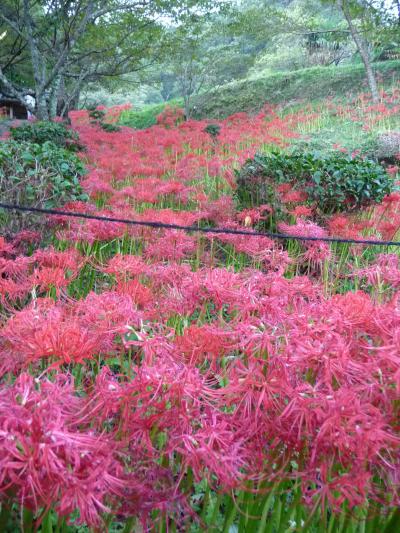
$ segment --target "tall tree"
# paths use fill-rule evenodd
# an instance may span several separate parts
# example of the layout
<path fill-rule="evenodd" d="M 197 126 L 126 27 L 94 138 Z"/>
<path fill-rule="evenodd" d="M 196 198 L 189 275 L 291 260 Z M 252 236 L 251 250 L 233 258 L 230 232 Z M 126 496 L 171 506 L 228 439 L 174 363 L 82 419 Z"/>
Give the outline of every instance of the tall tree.
<path fill-rule="evenodd" d="M 240 58 L 231 40 L 220 39 L 215 32 L 215 26 L 212 22 L 208 25 L 201 24 L 190 28 L 180 28 L 177 37 L 178 42 L 172 58 L 168 61 L 170 70 L 175 77 L 178 95 L 183 98 L 186 119 L 191 117 L 193 109 L 193 99 L 197 101 L 201 98 L 206 98 L 209 91 L 215 89 L 220 85 L 228 82 L 238 75 L 238 69 L 240 69 Z"/>
<path fill-rule="evenodd" d="M 143 58 L 149 56 L 150 50 L 154 49 L 154 43 L 161 42 L 159 38 L 163 20 L 175 21 L 184 13 L 195 8 L 198 12 L 212 4 L 207 0 L 89 0 L 5 0 L 5 4 L 0 13 L 0 20 L 7 26 L 14 39 L 18 38 L 28 53 L 36 100 L 35 110 L 28 103 L 28 107 L 38 118 L 45 119 L 52 118 L 56 113 L 58 96 L 68 88 L 67 100 L 73 98 L 85 82 L 92 81 L 101 76 L 112 76 L 131 71 L 143 66 Z M 24 92 L 8 73 L 5 63 L 0 63 L 0 83 L 17 98 L 24 102 Z"/>
<path fill-rule="evenodd" d="M 169 48 L 170 52 L 163 63 L 154 68 L 149 80 L 151 84 L 157 86 L 163 98 L 180 96 L 183 100 L 186 118 L 191 118 L 194 102 L 198 103 L 209 94 L 209 90 L 214 90 L 219 86 L 232 80 L 244 77 L 253 63 L 255 55 L 252 49 L 243 37 L 239 38 L 229 32 L 229 17 L 231 12 L 226 9 L 215 10 L 200 18 L 197 13 L 186 17 L 178 27 L 171 28 L 169 32 Z"/>
<path fill-rule="evenodd" d="M 349 30 L 356 45 L 359 53 L 364 65 L 368 82 L 372 97 L 373 102 L 377 103 L 379 100 L 379 96 L 376 78 L 372 66 L 372 60 L 369 47 L 369 44 L 363 32 L 358 28 L 357 24 L 353 19 L 352 8 L 360 13 L 360 4 L 357 2 L 352 2 L 348 0 L 337 0 L 337 4 L 343 15 L 348 25 Z"/>

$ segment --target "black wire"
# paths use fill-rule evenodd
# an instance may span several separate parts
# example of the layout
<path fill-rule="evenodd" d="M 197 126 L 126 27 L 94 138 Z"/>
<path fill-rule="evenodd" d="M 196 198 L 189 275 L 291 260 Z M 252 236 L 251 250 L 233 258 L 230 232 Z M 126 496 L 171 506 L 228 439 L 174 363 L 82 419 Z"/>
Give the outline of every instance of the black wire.
<path fill-rule="evenodd" d="M 83 213 L 33 207 L 22 206 L 11 204 L 0 203 L 0 208 L 25 212 L 38 213 L 55 216 L 62 216 L 117 223 L 142 226 L 154 228 L 171 229 L 194 232 L 240 235 L 274 238 L 275 239 L 304 241 L 321 242 L 330 242 L 371 245 L 380 246 L 400 246 L 400 241 L 387 241 L 375 240 L 353 239 L 329 237 L 322 237 L 302 236 L 268 232 L 251 231 L 227 228 L 217 228 L 192 226 L 188 226 L 151 221 L 143 221 L 102 216 Z"/>

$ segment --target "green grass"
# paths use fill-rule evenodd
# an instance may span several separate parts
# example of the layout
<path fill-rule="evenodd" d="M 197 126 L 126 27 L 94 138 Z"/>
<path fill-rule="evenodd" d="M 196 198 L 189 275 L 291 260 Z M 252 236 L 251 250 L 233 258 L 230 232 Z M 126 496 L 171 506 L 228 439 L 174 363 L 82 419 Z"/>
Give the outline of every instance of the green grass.
<path fill-rule="evenodd" d="M 311 119 L 299 123 L 296 130 L 301 135 L 301 139 L 294 139 L 291 144 L 301 149 L 311 149 L 325 152 L 332 150 L 334 146 L 338 146 L 350 152 L 357 150 L 364 155 L 373 157 L 377 150 L 377 139 L 380 134 L 392 131 L 400 131 L 400 114 L 395 111 L 397 103 L 393 104 L 388 103 L 389 98 L 382 98 L 382 102 L 390 112 L 382 114 L 378 111 L 367 111 L 362 101 L 356 98 L 350 104 L 350 100 L 339 96 L 333 99 L 330 109 L 323 100 L 314 101 L 306 107 Z M 286 106 L 279 115 L 294 114 L 302 110 L 302 104 L 298 103 Z M 349 113 L 342 115 L 335 112 L 342 105 L 351 110 L 352 118 Z M 391 95 L 391 90 L 386 88 L 387 94 Z"/>
<path fill-rule="evenodd" d="M 368 89 L 366 82 L 364 66 L 358 65 L 322 67 L 315 67 L 284 73 L 279 73 L 230 83 L 207 95 L 207 99 L 198 98 L 196 104 L 197 108 L 196 117 L 222 118 L 241 111 L 252 112 L 260 110 L 266 102 L 274 104 L 281 104 L 299 101 L 310 102 L 332 96 L 356 94 Z M 380 84 L 386 87 L 390 87 L 396 84 L 400 79 L 400 60 L 375 63 L 374 65 Z"/>
<path fill-rule="evenodd" d="M 179 98 L 165 103 L 153 104 L 145 105 L 140 108 L 135 108 L 131 110 L 127 110 L 122 113 L 118 124 L 131 127 L 135 129 L 145 129 L 156 124 L 157 116 L 164 110 L 167 105 L 182 107 L 182 102 Z"/>
<path fill-rule="evenodd" d="M 227 84 L 216 91 L 207 94 L 207 98 L 198 97 L 195 103 L 197 110 L 194 118 L 223 118 L 237 112 L 255 112 L 260 110 L 266 102 L 274 104 L 289 104 L 288 110 L 294 110 L 294 106 L 299 106 L 312 103 L 316 105 L 327 97 L 344 97 L 348 100 L 350 96 L 368 90 L 363 64 L 345 66 L 315 67 L 284 73 L 268 74 L 261 72 L 257 78 L 251 78 Z M 137 129 L 144 129 L 156 124 L 157 116 L 168 106 L 182 106 L 182 99 L 177 98 L 168 102 L 144 105 L 122 113 L 119 123 Z M 394 86 L 400 81 L 400 60 L 375 63 L 375 69 L 377 73 L 380 86 L 386 88 Z"/>

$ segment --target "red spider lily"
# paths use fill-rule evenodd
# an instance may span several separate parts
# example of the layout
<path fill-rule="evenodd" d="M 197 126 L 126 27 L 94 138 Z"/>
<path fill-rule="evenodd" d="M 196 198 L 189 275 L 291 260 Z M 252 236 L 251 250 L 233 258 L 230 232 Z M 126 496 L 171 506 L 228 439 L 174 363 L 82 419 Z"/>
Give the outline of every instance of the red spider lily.
<path fill-rule="evenodd" d="M 396 165 L 391 165 L 386 168 L 386 169 L 388 173 L 392 176 L 396 176 L 399 171 L 399 167 Z"/>
<path fill-rule="evenodd" d="M 63 364 L 80 363 L 87 359 L 92 359 L 97 353 L 107 353 L 113 350 L 113 341 L 116 336 L 125 333 L 128 325 L 137 325 L 141 315 L 132 305 L 132 299 L 128 296 L 110 292 L 101 295 L 89 294 L 85 300 L 79 301 L 73 306 L 56 304 L 52 301 L 44 299 L 38 299 L 28 307 L 13 316 L 0 332 L 3 345 L 2 354 L 2 371 L 15 371 L 43 358 L 51 360 L 58 365 Z"/>
<path fill-rule="evenodd" d="M 81 419 L 77 420 L 77 413 L 85 411 L 86 400 L 75 395 L 71 381 L 61 374 L 55 384 L 44 380 L 38 387 L 31 376 L 22 374 L 13 386 L 3 388 L 0 394 L 0 438 L 2 474 L 0 478 L 0 491 L 6 496 L 11 487 L 20 503 L 36 512 L 42 507 L 48 508 L 54 505 L 60 515 L 70 515 L 74 510 L 79 509 L 79 522 L 98 528 L 102 523 L 102 514 L 118 510 L 123 514 L 127 512 L 137 514 L 145 521 L 150 511 L 163 505 L 164 510 L 179 504 L 180 497 L 173 494 L 175 489 L 172 479 L 159 467 L 153 465 L 146 469 L 134 465 L 128 470 L 125 463 L 130 460 L 120 443 L 101 432 L 97 432 Z"/>
<path fill-rule="evenodd" d="M 31 363 L 46 358 L 59 364 L 64 363 L 81 362 L 85 359 L 90 358 L 100 349 L 102 340 L 100 334 L 88 331 L 77 319 L 71 320 L 60 306 L 56 306 L 45 301 L 38 301 L 36 306 L 25 309 L 14 316 L 1 331 L 1 335 L 3 347 L 2 352 L 2 371 L 10 371 L 14 372 L 28 366 Z"/>
<path fill-rule="evenodd" d="M 262 205 L 257 208 L 248 209 L 244 210 L 237 214 L 236 218 L 241 222 L 245 222 L 248 217 L 250 218 L 250 225 L 255 224 L 262 220 L 266 220 L 269 214 L 273 213 L 273 208 L 268 205 Z"/>
<path fill-rule="evenodd" d="M 46 291 L 53 287 L 55 287 L 59 295 L 60 290 L 68 286 L 68 284 L 72 281 L 73 277 L 71 276 L 67 277 L 64 269 L 60 267 L 44 267 L 40 269 L 35 269 L 32 276 L 31 281 L 34 286 L 37 286 L 40 291 Z"/>
<path fill-rule="evenodd" d="M 142 284 L 138 281 L 134 279 L 135 280 L 127 280 L 129 281 L 120 280 L 115 288 L 116 292 L 119 294 L 129 296 L 132 300 L 136 306 L 137 306 L 141 309 L 146 309 L 151 308 L 154 303 L 154 297 L 150 289 Z"/>
<path fill-rule="evenodd" d="M 301 203 L 307 201 L 308 196 L 305 192 L 301 191 L 291 190 L 283 195 L 282 197 L 281 195 L 281 202 L 284 204 L 297 203 Z"/>
<path fill-rule="evenodd" d="M 0 236 L 0 254 L 3 255 L 12 254 L 14 253 L 14 249 L 12 245 L 11 244 L 6 242 L 5 238 Z"/>
<path fill-rule="evenodd" d="M 301 219 L 298 219 L 295 225 L 289 225 L 281 222 L 278 227 L 281 232 L 290 235 L 312 237 L 327 237 L 327 231 L 310 221 L 305 221 Z M 329 246 L 326 242 L 312 241 L 302 241 L 307 250 L 302 256 L 303 260 L 308 261 L 312 264 L 320 265 L 323 261 L 331 259 L 331 251 Z"/>
<path fill-rule="evenodd" d="M 308 217 L 312 216 L 313 212 L 312 208 L 301 205 L 296 207 L 292 210 L 289 213 L 296 217 Z"/>
<path fill-rule="evenodd" d="M 369 266 L 365 268 L 354 269 L 351 275 L 360 278 L 365 277 L 369 284 L 377 286 L 383 283 L 386 283 L 395 288 L 400 287 L 400 268 L 398 255 L 393 254 L 379 254 L 377 260 Z"/>
<path fill-rule="evenodd" d="M 18 232 L 13 239 L 13 245 L 18 247 L 21 243 L 36 244 L 40 242 L 41 238 L 41 236 L 39 232 L 30 230 L 23 230 L 19 232 Z"/>
<path fill-rule="evenodd" d="M 148 269 L 148 266 L 141 257 L 128 255 L 116 254 L 111 258 L 106 267 L 103 267 L 102 270 L 104 272 L 115 275 L 117 279 L 124 279 L 128 277 L 134 277 L 142 275 L 146 273 Z"/>
<path fill-rule="evenodd" d="M 212 413 L 210 417 L 206 411 L 200 419 L 201 428 L 179 437 L 180 443 L 173 447 L 183 456 L 186 468 L 190 465 L 197 481 L 206 478 L 212 486 L 214 475 L 228 490 L 236 487 L 242 477 L 242 471 L 246 466 L 243 450 L 243 441 L 234 434 L 228 419 L 221 414 Z"/>
<path fill-rule="evenodd" d="M 89 430 L 76 429 L 73 419 L 73 411 L 79 408 L 80 401 L 74 394 L 70 384 L 60 381 L 55 384 L 45 383 L 41 389 L 36 389 L 33 378 L 23 373 L 12 387 L 4 387 L 0 393 L 0 425 L 2 429 L 0 438 L 2 471 L 0 482 L 0 490 L 5 495 L 11 486 L 21 504 L 36 512 L 43 506 L 47 508 L 55 504 L 60 514 L 68 514 L 79 508 L 81 522 L 93 525 L 99 525 L 101 521 L 101 513 L 108 509 L 105 501 L 112 495 L 121 497 L 127 484 L 121 475 L 123 471 L 115 452 L 115 443 Z"/>
<path fill-rule="evenodd" d="M 146 246 L 145 252 L 145 256 L 154 260 L 165 260 L 178 261 L 182 259 L 186 256 L 191 255 L 196 251 L 196 239 L 180 231 L 174 230 L 168 230 L 165 234 Z"/>
<path fill-rule="evenodd" d="M 17 243 L 0 242 L 0 289 L 1 293 L 0 367 L 6 379 L 0 392 L 1 494 L 36 511 L 53 506 L 61 514 L 69 515 L 78 509 L 81 522 L 102 529 L 101 514 L 115 513 L 119 517 L 140 516 L 144 529 L 151 527 L 149 515 L 155 509 L 179 522 L 180 512 L 191 518 L 190 493 L 184 495 L 192 472 L 196 481 L 206 478 L 213 489 L 225 493 L 260 481 L 301 483 L 305 502 L 340 512 L 341 506 L 398 501 L 399 479 L 398 399 L 400 388 L 400 338 L 399 267 L 397 255 L 384 254 L 371 261 L 359 246 L 343 268 L 347 283 L 374 284 L 377 289 L 327 296 L 316 275 L 331 254 L 327 243 L 299 242 L 302 251 L 294 258 L 290 247 L 270 239 L 212 233 L 207 236 L 121 224 L 56 217 L 59 236 L 85 250 L 93 242 L 95 284 L 83 288 L 77 301 L 66 286 L 82 272 L 82 283 L 87 279 L 84 259 L 73 247 L 61 252 L 49 247 L 24 257 Z M 177 125 L 167 112 L 164 123 L 142 131 L 125 128 L 112 134 L 91 126 L 86 112 L 72 113 L 72 119 L 88 149 L 84 156 L 92 167 L 82 182 L 92 201 L 67 204 L 65 210 L 184 225 L 204 223 L 243 229 L 243 223 L 253 225 L 267 217 L 272 208 L 264 205 L 238 214 L 226 179 L 232 184 L 232 170 L 254 154 L 263 142 L 283 147 L 299 125 L 314 116 L 305 109 L 281 119 L 273 106 L 252 117 L 241 113 L 222 121 L 218 144 L 203 131 L 207 121 L 190 121 Z M 395 192 L 366 214 L 336 215 L 326 220 L 326 229 L 312 222 L 310 207 L 290 205 L 296 224 L 280 224 L 278 231 L 311 237 L 383 235 L 395 232 L 400 220 L 399 202 Z M 355 121 L 370 113 L 367 125 L 392 112 L 397 103 L 384 96 L 385 106 L 370 107 L 370 98 L 362 97 L 356 106 L 330 106 L 331 112 Z M 305 200 L 304 194 L 286 184 L 277 186 L 277 192 L 292 205 Z M 78 363 L 76 386 L 61 367 Z M 130 245 L 145 256 L 114 254 Z M 24 373 L 27 368 L 34 376 L 46 373 L 55 381 L 31 378 Z M 314 277 L 293 275 L 305 267 Z M 49 290 L 56 301 L 42 297 L 38 292 Z M 108 121 L 114 121 L 120 109 L 108 113 Z M 222 265 L 229 253 L 234 267 Z"/>
<path fill-rule="evenodd" d="M 176 338 L 175 344 L 178 352 L 184 356 L 185 361 L 191 365 L 200 366 L 205 363 L 209 363 L 211 368 L 215 370 L 220 364 L 222 359 L 228 352 L 234 348 L 236 343 L 231 332 L 218 328 L 205 325 L 200 327 L 193 325 L 185 329 L 183 336 Z"/>

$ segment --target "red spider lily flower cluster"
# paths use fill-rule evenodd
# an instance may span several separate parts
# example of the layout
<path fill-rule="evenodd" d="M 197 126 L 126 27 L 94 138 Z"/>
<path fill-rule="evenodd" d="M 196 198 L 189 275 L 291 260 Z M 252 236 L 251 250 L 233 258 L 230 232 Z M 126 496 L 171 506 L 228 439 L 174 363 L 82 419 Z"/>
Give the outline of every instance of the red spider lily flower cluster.
<path fill-rule="evenodd" d="M 362 249 L 353 249 L 345 283 L 357 279 L 362 290 L 352 292 L 328 291 L 318 276 L 329 261 L 336 261 L 329 245 L 319 242 L 297 242 L 297 258 L 271 238 L 214 233 L 204 235 L 61 216 L 52 218 L 56 244 L 26 254 L 26 243 L 35 243 L 36 234 L 20 234 L 11 244 L 0 238 L 0 499 L 6 504 L 17 502 L 39 514 L 53 507 L 61 517 L 79 511 L 79 521 L 93 528 L 104 528 L 104 515 L 137 516 L 149 531 L 155 511 L 172 517 L 184 529 L 194 517 L 186 480 L 207 480 L 210 489 L 225 493 L 267 483 L 295 480 L 301 485 L 304 503 L 313 507 L 317 502 L 335 512 L 369 501 L 386 506 L 400 505 L 400 440 L 398 423 L 400 390 L 400 303 L 395 291 L 400 284 L 400 267 L 397 254 L 376 255 L 367 265 L 361 262 Z M 223 120 L 217 141 L 204 132 L 207 121 L 180 122 L 178 115 L 168 110 L 156 126 L 139 132 L 125 127 L 111 134 L 91 124 L 86 110 L 71 113 L 72 121 L 88 151 L 82 154 L 90 170 L 81 183 L 90 196 L 89 203 L 75 202 L 63 207 L 73 212 L 185 225 L 223 226 L 235 229 L 265 223 L 275 206 L 264 205 L 237 213 L 232 196 L 232 171 L 265 144 L 283 146 L 297 135 L 296 127 L 314 115 L 305 111 L 280 118 L 274 108 L 266 108 L 254 117 L 240 113 Z M 394 193 L 362 216 L 337 215 L 317 224 L 304 196 L 282 185 L 278 191 L 295 220 L 277 229 L 291 235 L 318 237 L 337 236 L 394 235 L 400 218 L 398 193 Z M 110 122 L 123 109 L 107 111 Z"/>
<path fill-rule="evenodd" d="M 182 108 L 176 107 L 166 106 L 163 112 L 157 116 L 157 124 L 169 128 L 174 127 L 184 122 L 184 112 Z"/>
<path fill-rule="evenodd" d="M 179 495 L 173 494 L 173 484 L 167 473 L 155 464 L 150 468 L 143 469 L 140 465 L 140 457 L 128 454 L 122 443 L 92 424 L 90 401 L 97 398 L 101 385 L 89 397 L 82 399 L 75 394 L 72 380 L 66 374 L 59 374 L 55 381 L 35 380 L 29 375 L 23 372 L 12 386 L 3 387 L 0 393 L 0 426 L 1 467 L 0 488 L 3 497 L 13 494 L 27 507 L 35 511 L 41 508 L 47 509 L 54 507 L 60 516 L 68 516 L 78 508 L 79 522 L 96 526 L 100 526 L 102 514 L 116 510 L 122 515 L 136 514 L 145 520 L 149 509 L 159 507 L 173 507 L 179 503 Z M 97 410 L 103 406 L 98 403 Z"/>
<path fill-rule="evenodd" d="M 394 503 L 398 498 L 400 440 L 397 431 L 400 366 L 399 352 L 400 310 L 395 301 L 377 305 L 364 291 L 325 298 L 320 287 L 304 277 L 286 279 L 278 272 L 247 269 L 238 274 L 225 268 L 204 268 L 194 271 L 173 259 L 170 264 L 127 255 L 115 255 L 106 265 L 97 267 L 110 288 L 78 300 L 60 297 L 57 302 L 42 295 L 4 321 L 0 334 L 2 376 L 20 376 L 14 384 L 3 384 L 1 399 L 2 492 L 6 497 L 11 487 L 31 509 L 54 505 L 63 515 L 78 507 L 82 521 L 95 526 L 106 509 L 121 513 L 145 513 L 160 504 L 160 491 L 168 496 L 168 512 L 187 506 L 179 489 L 189 468 L 197 480 L 206 478 L 218 491 L 242 487 L 250 480 L 300 479 L 306 500 L 312 502 L 318 497 L 335 510 L 346 500 L 356 506 L 367 498 Z M 180 334 L 168 325 L 177 314 L 187 319 L 197 312 L 209 319 L 192 325 Z M 85 367 L 84 396 L 76 390 L 64 369 L 79 363 Z M 400 270 L 392 257 L 377 260 L 387 282 L 398 283 Z M 57 256 L 51 248 L 36 254 L 43 264 L 71 264 L 67 254 Z M 47 365 L 46 373 L 57 370 L 56 383 L 42 377 L 37 383 L 25 373 L 29 368 L 39 375 Z M 156 475 L 158 460 L 179 457 L 163 469 L 154 488 L 145 483 Z M 130 361 L 127 378 L 111 370 L 118 360 Z M 103 370 L 94 381 L 90 378 L 92 362 L 104 360 Z M 35 283 L 28 266 L 17 273 L 32 287 Z M 139 490 L 145 493 L 143 509 L 134 495 Z M 133 470 L 125 464 L 135 462 Z"/>

